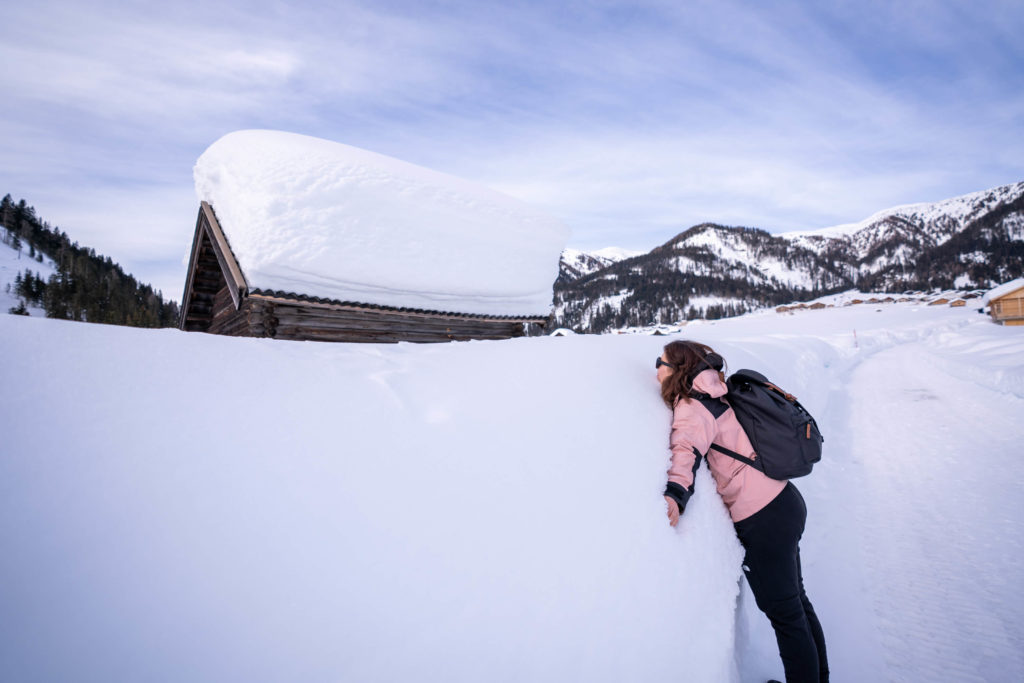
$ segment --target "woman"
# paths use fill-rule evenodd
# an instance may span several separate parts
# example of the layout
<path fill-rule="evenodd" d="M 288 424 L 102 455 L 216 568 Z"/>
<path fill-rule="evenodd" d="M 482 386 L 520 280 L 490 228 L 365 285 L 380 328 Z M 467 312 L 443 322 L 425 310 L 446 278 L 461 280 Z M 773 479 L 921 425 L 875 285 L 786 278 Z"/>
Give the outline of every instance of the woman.
<path fill-rule="evenodd" d="M 756 469 L 709 447 L 714 443 L 753 459 L 757 456 L 731 408 L 721 399 L 727 392 L 722 371 L 724 361 L 707 345 L 689 341 L 675 341 L 665 346 L 662 356 L 656 360 L 657 377 L 665 403 L 674 411 L 670 442 L 672 455 L 665 494 L 670 524 L 675 527 L 693 491 L 694 474 L 705 456 L 718 491 L 728 509 L 746 556 L 742 566 L 759 608 L 767 615 L 774 628 L 788 683 L 828 681 L 828 669 L 823 631 L 803 587 L 798 544 L 804 528 L 806 509 L 802 496 L 791 482 L 773 480 Z"/>

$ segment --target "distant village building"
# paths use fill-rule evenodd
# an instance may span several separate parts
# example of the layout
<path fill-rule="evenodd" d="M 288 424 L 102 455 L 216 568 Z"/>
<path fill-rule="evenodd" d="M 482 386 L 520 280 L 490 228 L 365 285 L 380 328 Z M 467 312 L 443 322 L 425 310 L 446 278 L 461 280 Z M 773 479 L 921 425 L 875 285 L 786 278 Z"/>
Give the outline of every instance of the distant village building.
<path fill-rule="evenodd" d="M 943 305 L 948 304 L 950 300 L 946 298 L 939 298 L 928 302 L 928 306 L 932 306 Z"/>
<path fill-rule="evenodd" d="M 982 299 L 983 306 L 987 306 L 993 321 L 1003 325 L 1018 326 L 1024 325 L 1024 278 L 1018 278 L 993 289 L 986 293 Z"/>
<path fill-rule="evenodd" d="M 817 302 L 813 304 L 808 307 L 812 310 L 820 310 L 826 308 L 825 304 L 821 302 Z"/>
<path fill-rule="evenodd" d="M 966 300 L 958 298 L 950 302 L 949 307 L 962 307 L 966 306 Z"/>
<path fill-rule="evenodd" d="M 544 326 L 549 318 L 553 285 L 567 232 L 560 224 L 507 197 L 472 183 L 376 154 L 324 140 L 274 131 L 242 131 L 220 138 L 197 161 L 195 175 L 200 204 L 181 309 L 180 329 L 236 336 L 269 337 L 278 339 L 364 342 L 435 342 L 476 339 L 500 339 L 524 335 L 529 324 Z"/>

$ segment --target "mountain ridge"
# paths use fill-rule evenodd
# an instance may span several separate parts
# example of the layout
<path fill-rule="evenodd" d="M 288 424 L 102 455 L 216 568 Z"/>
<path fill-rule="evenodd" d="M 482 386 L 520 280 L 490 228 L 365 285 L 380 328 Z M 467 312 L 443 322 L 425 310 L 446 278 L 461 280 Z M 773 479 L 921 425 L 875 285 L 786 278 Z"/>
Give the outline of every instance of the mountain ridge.
<path fill-rule="evenodd" d="M 647 253 L 594 268 L 575 277 L 565 268 L 554 286 L 554 325 L 584 332 L 601 332 L 620 327 L 673 322 L 700 317 L 712 319 L 734 315 L 762 306 L 801 301 L 852 288 L 869 290 L 946 289 L 955 286 L 987 287 L 1024 274 L 1024 181 L 931 203 L 903 205 L 880 211 L 860 222 L 821 230 L 772 234 L 761 228 L 719 225 L 708 221 L 688 228 Z M 854 226 L 851 232 L 834 232 Z"/>

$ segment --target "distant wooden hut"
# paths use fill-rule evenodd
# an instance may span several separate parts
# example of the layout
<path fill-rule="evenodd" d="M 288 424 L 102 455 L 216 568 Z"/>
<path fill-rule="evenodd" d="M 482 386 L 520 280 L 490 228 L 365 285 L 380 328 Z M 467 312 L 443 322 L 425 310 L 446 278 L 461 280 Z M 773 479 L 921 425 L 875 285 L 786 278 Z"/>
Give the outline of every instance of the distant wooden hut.
<path fill-rule="evenodd" d="M 790 311 L 790 307 L 784 306 L 779 306 L 775 309 L 777 313 L 785 313 Z"/>
<path fill-rule="evenodd" d="M 995 322 L 1003 325 L 1016 326 L 1024 326 L 1024 278 L 1018 278 L 993 289 L 984 295 L 983 304 L 989 306 L 989 312 Z"/>
<path fill-rule="evenodd" d="M 810 311 L 811 310 L 820 310 L 826 308 L 825 304 L 821 302 L 817 302 L 809 306 Z"/>
<path fill-rule="evenodd" d="M 894 303 L 895 301 L 894 297 L 889 296 L 881 300 L 881 303 Z"/>
<path fill-rule="evenodd" d="M 493 316 L 384 306 L 351 301 L 339 301 L 279 291 L 252 289 L 247 286 L 242 266 L 237 261 L 210 205 L 203 201 L 199 210 L 181 308 L 180 329 L 233 336 L 268 337 L 278 339 L 359 342 L 439 342 L 476 339 L 501 339 L 524 336 L 526 324 L 545 325 L 548 318 L 535 317 Z"/>
<path fill-rule="evenodd" d="M 963 299 L 955 299 L 949 303 L 949 307 L 962 307 L 966 306 L 966 301 Z"/>
<path fill-rule="evenodd" d="M 854 299 L 849 302 L 852 305 L 864 304 L 864 301 L 860 299 Z"/>
<path fill-rule="evenodd" d="M 872 304 L 882 303 L 881 302 L 878 298 L 874 297 L 873 297 L 869 299 L 868 298 L 867 303 Z"/>
<path fill-rule="evenodd" d="M 943 305 L 948 304 L 950 300 L 946 298 L 939 298 L 928 302 L 928 306 L 932 306 Z"/>

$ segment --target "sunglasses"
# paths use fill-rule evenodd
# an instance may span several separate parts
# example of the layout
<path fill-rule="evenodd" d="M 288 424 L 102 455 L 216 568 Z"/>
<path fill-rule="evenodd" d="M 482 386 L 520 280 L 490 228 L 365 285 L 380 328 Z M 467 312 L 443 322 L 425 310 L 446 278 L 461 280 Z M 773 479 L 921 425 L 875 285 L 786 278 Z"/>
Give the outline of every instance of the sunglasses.
<path fill-rule="evenodd" d="M 676 366 L 663 360 L 660 356 L 656 360 L 656 366 L 655 364 L 656 369 L 660 368 L 661 366 L 665 366 L 675 370 Z"/>

